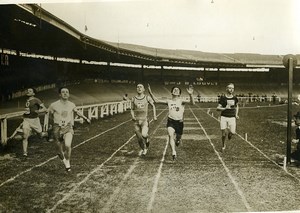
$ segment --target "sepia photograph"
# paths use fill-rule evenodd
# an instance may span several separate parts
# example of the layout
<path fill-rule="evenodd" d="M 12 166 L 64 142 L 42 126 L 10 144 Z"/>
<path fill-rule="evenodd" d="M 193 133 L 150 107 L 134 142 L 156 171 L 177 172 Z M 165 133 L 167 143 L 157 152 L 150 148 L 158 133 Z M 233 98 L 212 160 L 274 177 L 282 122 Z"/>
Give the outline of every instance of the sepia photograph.
<path fill-rule="evenodd" d="M 294 0 L 85 0 L 0 0 L 0 138 L 0 212 L 6 213 L 138 213 L 259 212 L 300 213 L 300 1 Z"/>

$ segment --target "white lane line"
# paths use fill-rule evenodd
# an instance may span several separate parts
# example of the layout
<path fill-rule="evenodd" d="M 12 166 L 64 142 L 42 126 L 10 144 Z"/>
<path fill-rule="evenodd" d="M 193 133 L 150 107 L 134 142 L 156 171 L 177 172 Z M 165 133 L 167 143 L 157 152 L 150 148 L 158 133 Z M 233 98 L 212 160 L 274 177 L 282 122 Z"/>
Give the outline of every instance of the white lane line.
<path fill-rule="evenodd" d="M 8 183 L 13 181 L 17 178 L 24 174 L 29 172 L 35 168 L 41 167 L 42 166 L 56 158 L 58 157 L 56 156 L 54 157 L 53 157 L 39 164 L 29 168 L 29 169 L 26 170 L 21 172 L 14 176 L 1 183 L 0 186 L 1 187 Z"/>
<path fill-rule="evenodd" d="M 238 184 L 235 180 L 230 171 L 223 160 L 219 153 L 216 149 L 209 136 L 204 128 L 196 116 L 191 108 L 189 108 L 192 113 L 197 121 L 199 125 L 203 131 L 210 143 L 213 148 L 214 151 L 224 168 L 227 174 L 227 175 L 234 186 L 237 192 L 241 198 L 243 203 L 247 210 L 247 211 L 251 211 L 251 208 L 243 193 Z"/>
<path fill-rule="evenodd" d="M 147 207 L 147 212 L 152 212 L 154 202 L 156 193 L 158 188 L 158 183 L 161 176 L 162 169 L 165 158 L 166 153 L 169 142 L 168 144 L 168 137 L 166 143 L 165 147 L 161 161 L 160 166 L 159 166 L 157 174 L 155 178 L 154 183 L 151 194 L 151 197 Z"/>
<path fill-rule="evenodd" d="M 118 185 L 111 196 L 110 197 L 108 201 L 107 201 L 105 205 L 100 212 L 110 212 L 112 205 L 115 200 L 119 194 L 120 190 L 121 192 L 122 187 L 127 179 L 128 179 L 136 167 L 139 162 L 140 157 L 137 157 L 133 163 L 130 167 L 122 180 Z M 151 135 L 154 135 L 157 131 L 164 120 L 166 116 L 165 116 L 157 126 L 154 131 L 153 131 Z M 151 123 L 153 120 L 150 121 L 150 122 Z M 161 114 L 160 112 L 159 116 Z"/>
<path fill-rule="evenodd" d="M 90 172 L 83 180 L 76 184 L 75 185 L 69 192 L 65 194 L 65 196 L 56 203 L 52 208 L 47 210 L 46 212 L 53 212 L 58 206 L 71 197 L 74 193 L 80 186 L 88 181 L 92 175 L 100 171 L 104 165 L 114 157 L 114 155 L 115 155 L 135 137 L 135 134 L 134 134 L 121 146 L 108 158 L 100 165 Z M 164 112 L 163 110 L 157 117 Z"/>
<path fill-rule="evenodd" d="M 138 158 L 136 158 L 133 163 L 130 167 L 127 172 L 124 176 L 122 180 L 118 185 L 114 191 L 112 195 L 106 203 L 105 205 L 100 212 L 104 212 L 103 213 L 107 212 L 111 212 L 111 209 L 110 209 L 116 198 L 119 194 L 125 182 L 130 176 L 136 167 L 139 162 Z"/>
<path fill-rule="evenodd" d="M 269 161 L 276 165 L 278 167 L 279 167 L 287 174 L 298 181 L 299 182 L 300 182 L 300 178 L 299 178 L 293 174 L 284 169 L 284 167 L 279 165 L 276 161 L 273 160 L 268 156 L 261 150 L 250 142 L 251 141 L 247 140 L 239 134 L 237 132 L 236 135 L 240 137 L 244 142 L 248 143 L 251 147 L 255 149 L 264 157 Z M 217 118 L 213 117 L 209 114 L 208 114 L 209 116 L 219 122 L 220 122 Z M 206 115 L 207 113 L 203 111 Z"/>
<path fill-rule="evenodd" d="M 31 167 L 26 170 L 21 172 L 14 176 L 1 183 L 0 186 L 1 187 L 8 183 L 13 181 L 17 178 L 31 171 L 36 168 L 40 167 L 53 160 L 57 158 L 59 156 L 54 156 L 43 162 L 37 165 Z M 78 144 L 71 149 L 74 149 L 102 135 L 110 131 L 115 129 L 124 124 L 131 121 L 132 120 L 128 120 L 124 122 L 123 122 L 118 125 L 100 133 Z"/>
<path fill-rule="evenodd" d="M 158 169 L 158 171 L 155 177 L 154 184 L 152 188 L 152 190 L 150 200 L 147 207 L 147 212 L 151 212 L 153 207 L 153 204 L 155 199 L 155 195 L 158 188 L 158 184 L 161 174 L 163 163 L 164 162 L 167 149 L 168 145 L 168 137 L 167 140 L 166 144 L 161 161 L 160 165 Z M 159 127 L 162 123 L 162 121 L 164 121 L 167 116 L 167 114 L 162 120 L 155 131 L 153 134 L 159 129 Z"/>
<path fill-rule="evenodd" d="M 100 165 L 90 172 L 83 180 L 76 184 L 75 185 L 70 191 L 63 196 L 63 198 L 58 201 L 51 209 L 47 209 L 46 212 L 53 212 L 57 207 L 74 194 L 75 191 L 83 184 L 88 181 L 91 176 L 97 172 L 99 172 L 105 164 L 113 158 L 116 153 L 117 153 L 126 145 L 136 136 L 134 135 L 133 135 L 121 146 L 108 158 Z"/>

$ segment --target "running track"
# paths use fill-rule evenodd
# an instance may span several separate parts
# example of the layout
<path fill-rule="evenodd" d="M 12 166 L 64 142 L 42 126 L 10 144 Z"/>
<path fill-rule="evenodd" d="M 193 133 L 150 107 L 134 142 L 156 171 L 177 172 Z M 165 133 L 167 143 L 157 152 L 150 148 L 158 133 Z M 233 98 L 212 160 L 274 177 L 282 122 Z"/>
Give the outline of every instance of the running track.
<path fill-rule="evenodd" d="M 278 166 L 264 151 L 256 147 L 249 141 L 245 141 L 242 135 L 237 135 L 228 146 L 225 153 L 220 153 L 220 133 L 218 120 L 197 107 L 190 108 L 186 106 L 183 142 L 177 149 L 178 158 L 174 163 L 171 159 L 170 149 L 167 142 L 165 123 L 167 110 L 159 110 L 159 118 L 157 122 L 152 122 L 150 128 L 151 146 L 149 152 L 145 158 L 138 157 L 139 149 L 134 134 L 129 112 L 103 121 L 96 121 L 89 127 L 89 131 L 77 136 L 73 147 L 72 160 L 73 170 L 71 174 L 66 174 L 63 170 L 61 163 L 54 155 L 38 160 L 34 159 L 32 164 L 27 162 L 26 167 L 21 166 L 9 175 L 1 175 L 0 193 L 0 211 L 31 212 L 196 212 L 224 212 L 279 211 L 300 209 L 300 205 L 290 198 L 297 198 L 299 193 L 299 178 Z"/>

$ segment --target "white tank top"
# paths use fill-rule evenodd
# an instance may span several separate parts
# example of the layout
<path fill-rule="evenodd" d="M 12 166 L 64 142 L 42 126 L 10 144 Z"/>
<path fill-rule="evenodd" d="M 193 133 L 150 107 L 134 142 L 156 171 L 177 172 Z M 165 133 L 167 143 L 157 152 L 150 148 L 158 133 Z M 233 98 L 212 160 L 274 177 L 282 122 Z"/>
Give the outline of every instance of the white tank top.
<path fill-rule="evenodd" d="M 62 102 L 59 100 L 50 105 L 49 110 L 49 111 L 53 113 L 53 117 L 54 123 L 59 125 L 60 126 L 65 126 L 69 124 L 73 125 L 74 123 L 74 119 L 73 121 L 74 115 L 73 111 L 76 106 L 75 105 L 75 104 L 69 101 L 65 102 Z"/>
<path fill-rule="evenodd" d="M 180 99 L 172 100 L 168 100 L 168 103 L 169 113 L 168 117 L 174 120 L 183 120 L 184 106 L 183 104 L 182 106 L 182 99 L 178 98 Z"/>
<path fill-rule="evenodd" d="M 133 97 L 132 104 L 133 102 L 133 108 L 136 119 L 143 120 L 141 119 L 146 119 L 148 114 L 148 107 L 149 103 L 148 101 L 148 97 L 146 94 L 144 97 L 140 98 L 136 97 L 138 96 Z"/>

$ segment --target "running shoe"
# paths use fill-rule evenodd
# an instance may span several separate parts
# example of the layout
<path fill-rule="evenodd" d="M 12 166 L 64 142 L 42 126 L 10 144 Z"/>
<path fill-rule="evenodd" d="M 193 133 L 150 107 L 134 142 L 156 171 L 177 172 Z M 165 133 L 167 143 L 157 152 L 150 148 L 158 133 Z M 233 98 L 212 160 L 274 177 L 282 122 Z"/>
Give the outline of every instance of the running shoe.
<path fill-rule="evenodd" d="M 145 156 L 147 153 L 147 149 L 145 149 L 147 148 L 143 149 L 142 154 L 142 156 Z"/>
<path fill-rule="evenodd" d="M 174 161 L 175 161 L 177 157 L 177 155 L 172 155 L 173 162 Z"/>
<path fill-rule="evenodd" d="M 176 147 L 177 146 L 179 146 L 181 142 L 181 139 L 177 140 L 175 142 Z"/>
<path fill-rule="evenodd" d="M 150 142 L 148 138 L 147 139 L 146 144 L 147 150 L 149 148 L 150 144 Z"/>

